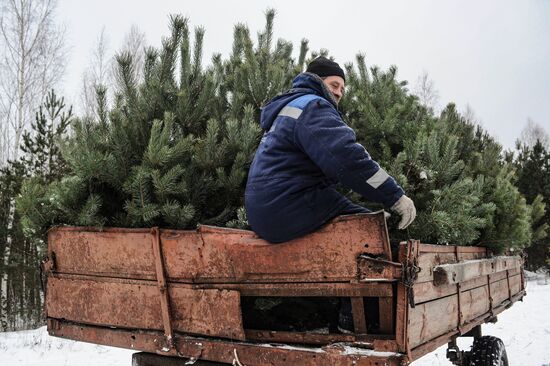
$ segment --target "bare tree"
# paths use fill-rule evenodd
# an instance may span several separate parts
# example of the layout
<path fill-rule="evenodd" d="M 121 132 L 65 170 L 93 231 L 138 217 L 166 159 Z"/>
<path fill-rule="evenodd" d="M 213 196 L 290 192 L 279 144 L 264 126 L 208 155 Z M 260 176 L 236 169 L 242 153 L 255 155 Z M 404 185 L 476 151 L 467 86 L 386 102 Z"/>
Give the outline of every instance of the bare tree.
<path fill-rule="evenodd" d="M 116 75 L 116 64 L 113 56 L 109 52 L 109 41 L 104 28 L 103 28 L 98 38 L 90 58 L 90 62 L 82 77 L 81 106 L 83 114 L 88 117 L 98 117 L 97 104 L 98 91 L 109 92 L 115 83 Z M 141 31 L 137 25 L 133 25 L 125 36 L 122 44 L 121 51 L 131 56 L 133 65 L 134 80 L 141 81 L 144 64 L 144 50 L 146 46 L 146 40 L 145 33 Z"/>
<path fill-rule="evenodd" d="M 423 71 L 423 72 L 418 78 L 413 92 L 419 99 L 422 104 L 427 107 L 432 109 L 434 111 L 438 108 L 439 98 L 439 93 L 435 88 L 434 83 L 429 77 L 427 71 Z"/>
<path fill-rule="evenodd" d="M 471 105 L 467 103 L 465 109 L 462 114 L 465 120 L 475 125 L 480 125 L 481 123 Z"/>
<path fill-rule="evenodd" d="M 0 118 L 2 118 L 2 148 L 3 158 L 17 159 L 22 134 L 28 122 L 32 119 L 34 111 L 43 100 L 48 90 L 56 86 L 60 81 L 65 69 L 65 60 L 68 52 L 65 46 L 65 32 L 64 28 L 57 27 L 54 22 L 54 15 L 57 4 L 57 0 L 0 0 L 0 10 L 2 15 L 0 19 L 0 49 L 1 53 L 0 58 Z"/>
<path fill-rule="evenodd" d="M 112 67 L 113 59 L 109 52 L 109 41 L 104 27 L 97 39 L 96 44 L 91 53 L 90 62 L 83 74 L 82 78 L 81 105 L 83 116 L 91 117 L 96 116 L 97 96 L 98 87 L 109 88 L 112 83 Z"/>
<path fill-rule="evenodd" d="M 138 81 L 141 80 L 144 63 L 145 52 L 144 51 L 147 45 L 145 33 L 139 29 L 137 25 L 133 24 L 130 29 L 126 34 L 124 38 L 122 47 L 122 51 L 127 53 L 132 57 L 134 74 L 134 80 Z"/>
<path fill-rule="evenodd" d="M 65 60 L 68 51 L 65 46 L 65 29 L 55 26 L 54 17 L 57 4 L 56 0 L 0 0 L 0 140 L 0 165 L 4 164 L 8 159 L 17 160 L 22 137 L 26 127 L 34 118 L 35 111 L 47 95 L 47 91 L 53 88 L 60 82 L 65 69 Z M 3 270 L 0 274 L 0 300 L 5 296 L 15 296 L 8 290 L 9 274 L 5 270 L 11 256 L 12 247 L 26 244 L 17 241 L 9 234 L 4 239 L 3 251 L 0 255 Z M 2 224 L 9 232 L 15 223 L 15 212 L 14 197 L 6 197 L 4 210 L 5 214 Z M 0 316 L 0 323 L 5 324 L 5 315 L 3 312 Z"/>
<path fill-rule="evenodd" d="M 529 117 L 526 124 L 521 133 L 520 137 L 519 142 L 528 147 L 532 147 L 539 141 L 546 149 L 550 149 L 550 137 L 546 130 L 540 125 L 535 122 Z"/>
<path fill-rule="evenodd" d="M 7 98 L 3 98 L 0 94 L 0 167 L 2 167 L 7 161 L 10 157 L 12 144 L 12 137 L 10 133 L 9 123 L 12 113 L 13 107 L 7 103 Z M 0 74 L 0 78 L 2 77 Z"/>

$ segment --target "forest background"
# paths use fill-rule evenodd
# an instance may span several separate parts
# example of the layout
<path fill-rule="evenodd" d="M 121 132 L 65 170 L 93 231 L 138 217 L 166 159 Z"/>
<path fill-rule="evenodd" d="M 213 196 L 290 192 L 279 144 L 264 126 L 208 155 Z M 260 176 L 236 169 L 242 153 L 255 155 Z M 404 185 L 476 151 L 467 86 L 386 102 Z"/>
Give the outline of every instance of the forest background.
<path fill-rule="evenodd" d="M 129 29 L 123 45 L 113 58 L 107 54 L 107 32 L 101 31 L 81 81 L 82 86 L 76 110 L 54 91 L 65 71 L 67 55 L 66 31 L 55 22 L 56 1 L 2 1 L 0 104 L 0 330 L 31 328 L 42 324 L 42 291 L 39 264 L 46 250 L 45 236 L 48 228 L 59 224 L 132 227 L 155 226 L 191 229 L 201 224 L 248 228 L 243 206 L 243 192 L 248 168 L 262 133 L 257 122 L 262 104 L 289 87 L 292 80 L 317 55 L 331 56 L 330 49 L 311 50 L 306 39 L 297 44 L 274 37 L 275 12 L 267 9 L 264 27 L 256 33 L 241 23 L 234 26 L 231 51 L 228 55 L 214 54 L 211 60 L 204 60 L 205 28 L 192 28 L 187 17 L 171 15 L 161 47 L 148 46 L 138 26 Z M 397 179 L 417 205 L 419 216 L 407 232 L 396 231 L 396 218 L 390 219 L 391 238 L 396 241 L 411 237 L 438 244 L 483 245 L 497 253 L 510 252 L 526 255 L 528 269 L 548 269 L 550 211 L 545 208 L 550 199 L 550 139 L 542 126 L 531 120 L 517 122 L 525 125 L 514 148 L 505 148 L 483 128 L 470 106 L 461 112 L 452 101 L 440 107 L 434 83 L 425 72 L 412 85 L 399 78 L 396 65 L 385 69 L 369 63 L 361 52 L 352 60 L 336 60 L 345 65 L 347 77 L 346 95 L 340 106 L 344 118 L 371 155 Z M 343 187 L 341 191 L 355 201 L 375 209 L 380 208 Z"/>

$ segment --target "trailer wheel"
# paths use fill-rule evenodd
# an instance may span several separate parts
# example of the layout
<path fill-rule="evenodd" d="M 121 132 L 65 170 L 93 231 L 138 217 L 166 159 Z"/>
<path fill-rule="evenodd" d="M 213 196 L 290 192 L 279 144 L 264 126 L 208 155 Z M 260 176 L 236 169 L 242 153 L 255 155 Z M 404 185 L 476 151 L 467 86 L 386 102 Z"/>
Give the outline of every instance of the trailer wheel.
<path fill-rule="evenodd" d="M 483 337 L 475 338 L 471 349 L 470 366 L 509 366 L 508 360 L 504 344 L 501 339 L 491 336 L 481 336 Z"/>

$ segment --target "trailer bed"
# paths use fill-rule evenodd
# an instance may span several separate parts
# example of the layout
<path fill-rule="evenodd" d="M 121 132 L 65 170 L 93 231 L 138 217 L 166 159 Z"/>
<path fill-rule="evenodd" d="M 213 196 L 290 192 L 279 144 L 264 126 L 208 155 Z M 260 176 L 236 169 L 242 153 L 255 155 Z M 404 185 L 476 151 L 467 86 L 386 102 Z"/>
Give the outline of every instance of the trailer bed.
<path fill-rule="evenodd" d="M 525 290 L 521 257 L 492 257 L 485 248 L 430 245 L 412 241 L 400 244 L 397 255 L 393 258 L 383 213 L 341 216 L 316 232 L 289 242 L 275 245 L 265 242 L 250 231 L 204 226 L 191 230 L 58 227 L 49 231 L 48 256 L 43 268 L 47 275 L 46 310 L 49 333 L 54 336 L 180 357 L 230 363 L 238 359 L 245 365 L 404 365 L 432 351 L 488 321 L 523 297 Z M 283 331 L 267 327 L 251 328 L 250 314 L 242 309 L 245 302 L 260 298 L 301 298 L 331 301 L 338 298 L 350 298 L 354 323 L 354 334 L 342 334 L 329 329 L 322 332 L 292 328 Z"/>

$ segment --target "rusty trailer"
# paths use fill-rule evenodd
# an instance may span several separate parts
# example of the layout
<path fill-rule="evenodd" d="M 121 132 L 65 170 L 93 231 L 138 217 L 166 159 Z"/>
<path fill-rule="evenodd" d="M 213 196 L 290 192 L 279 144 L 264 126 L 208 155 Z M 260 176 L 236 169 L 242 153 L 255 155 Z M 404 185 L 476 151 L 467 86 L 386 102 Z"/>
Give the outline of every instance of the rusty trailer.
<path fill-rule="evenodd" d="M 181 358 L 187 361 L 200 360 L 252 366 L 297 365 L 405 365 L 445 344 L 449 344 L 448 356 L 456 365 L 470 365 L 471 353 L 458 350 L 455 341 L 458 336 L 480 337 L 480 324 L 495 320 L 497 315 L 526 295 L 521 257 L 494 257 L 483 247 L 428 245 L 413 240 L 401 244 L 393 257 L 383 213 L 344 216 L 337 218 L 315 233 L 283 244 L 269 244 L 250 231 L 206 226 L 193 230 L 58 227 L 49 230 L 47 259 L 43 265 L 47 280 L 45 308 L 49 335 Z M 323 302 L 343 298 L 351 299 L 354 330 L 351 334 L 340 333 L 332 327 L 317 329 L 300 329 L 291 325 L 284 329 L 253 322 L 244 304 L 264 299 L 306 299 Z"/>

